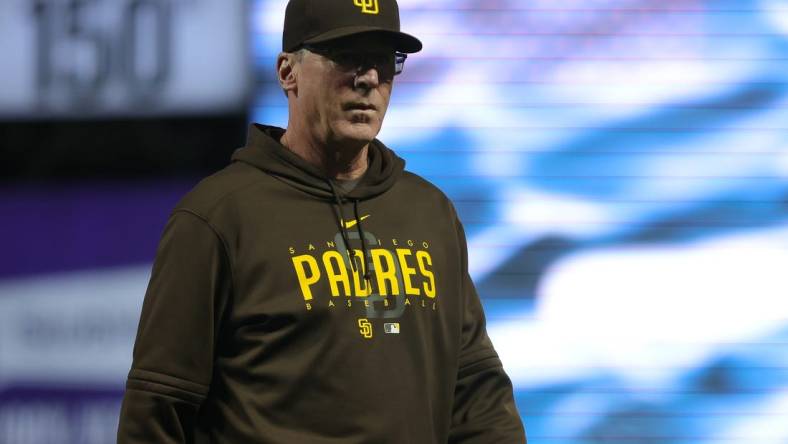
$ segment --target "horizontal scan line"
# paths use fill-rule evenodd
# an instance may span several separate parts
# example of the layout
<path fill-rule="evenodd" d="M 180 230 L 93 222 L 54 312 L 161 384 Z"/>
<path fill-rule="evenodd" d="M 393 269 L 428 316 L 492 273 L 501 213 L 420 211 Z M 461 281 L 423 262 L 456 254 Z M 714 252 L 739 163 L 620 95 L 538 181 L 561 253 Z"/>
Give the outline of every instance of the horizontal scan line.
<path fill-rule="evenodd" d="M 681 204 L 693 204 L 702 203 L 705 207 L 709 207 L 725 205 L 759 205 L 788 204 L 788 197 L 780 199 L 762 200 L 716 200 L 712 199 L 708 200 L 702 199 L 695 200 L 683 199 L 621 199 L 601 197 L 597 198 L 587 198 L 589 203 L 633 204 L 647 204 L 658 203 Z M 461 205 L 465 204 L 472 205 L 476 204 L 483 205 L 493 203 L 509 203 L 518 202 L 518 199 L 495 198 L 484 199 L 466 198 L 451 198 L 452 202 Z M 532 199 L 528 201 L 538 201 L 538 199 Z M 549 201 L 544 202 L 549 203 Z"/>
<path fill-rule="evenodd" d="M 527 108 L 539 109 L 554 108 L 575 108 L 579 107 L 600 108 L 614 108 L 627 107 L 658 108 L 662 110 L 671 109 L 709 111 L 725 110 L 748 111 L 764 111 L 764 109 L 787 109 L 788 105 L 755 105 L 721 104 L 717 105 L 711 104 L 705 105 L 664 103 L 656 102 L 563 102 L 537 103 L 487 102 L 418 102 L 392 101 L 390 106 L 436 107 L 455 107 L 459 106 L 480 107 Z M 259 107 L 262 108 L 288 108 L 285 104 Z"/>
<path fill-rule="evenodd" d="M 532 85 L 557 85 L 564 86 L 568 85 L 601 86 L 607 85 L 620 87 L 624 85 L 680 85 L 689 84 L 694 85 L 700 82 L 695 80 L 682 81 L 677 79 L 659 80 L 661 81 L 651 80 L 635 79 L 631 81 L 620 81 L 612 82 L 608 80 L 601 81 L 578 80 L 535 80 L 497 80 L 493 79 L 477 80 L 440 80 L 410 79 L 406 77 L 402 77 L 396 80 L 397 84 L 469 85 L 509 85 L 513 84 Z M 740 86 L 745 83 L 749 86 L 761 86 L 778 88 L 788 86 L 788 81 L 781 82 L 777 81 L 718 81 L 706 79 L 701 83 L 705 85 L 726 86 Z M 266 78 L 257 82 L 260 85 L 271 85 L 279 88 L 279 81 L 272 79 Z"/>
<path fill-rule="evenodd" d="M 530 130 L 603 130 L 607 132 L 722 132 L 788 132 L 788 127 L 713 127 L 691 128 L 665 127 L 657 127 L 653 128 L 645 127 L 636 127 L 624 128 L 608 127 L 603 125 L 595 126 L 542 126 L 498 125 L 461 125 L 465 129 L 507 129 Z M 427 129 L 442 128 L 442 125 L 426 125 L 422 126 L 408 125 L 388 125 L 387 129 Z"/>
<path fill-rule="evenodd" d="M 418 62 L 443 61 L 454 61 L 471 62 L 475 61 L 484 62 L 512 61 L 517 62 L 573 62 L 580 61 L 603 62 L 630 62 L 634 63 L 649 62 L 750 62 L 788 62 L 788 57 L 720 57 L 698 56 L 587 56 L 568 53 L 560 56 L 541 56 L 537 55 L 511 56 L 503 55 L 497 56 L 475 55 L 432 55 L 426 54 L 418 56 Z M 273 61 L 274 57 L 269 57 L 262 56 L 257 58 L 263 60 L 269 58 Z"/>
<path fill-rule="evenodd" d="M 729 110 L 738 111 L 762 111 L 766 109 L 787 109 L 788 105 L 770 105 L 765 107 L 761 105 L 739 105 L 735 104 L 725 105 L 709 105 L 677 104 L 654 102 L 563 102 L 537 103 L 487 102 L 426 102 L 392 101 L 389 108 L 398 106 L 427 108 L 434 107 L 454 108 L 459 106 L 466 107 L 494 107 L 498 108 L 557 109 L 585 107 L 592 108 L 619 108 L 624 107 L 657 108 L 661 110 L 677 109 L 684 110 L 709 111 Z M 286 110 L 289 106 L 285 104 L 275 105 L 256 105 L 255 109 L 261 110 L 265 109 Z"/>
<path fill-rule="evenodd" d="M 760 389 L 742 389 L 727 391 L 716 391 L 712 389 L 687 389 L 683 390 L 679 389 L 641 388 L 608 387 L 608 388 L 601 387 L 599 388 L 576 388 L 573 393 L 592 394 L 609 394 L 632 393 L 647 393 L 662 394 L 716 396 L 747 395 L 773 393 L 775 390 L 774 386 Z M 535 389 L 528 390 L 531 395 L 554 394 L 561 394 L 566 393 L 566 389 L 561 388 L 553 389 Z"/>
<path fill-rule="evenodd" d="M 536 37 L 540 38 L 549 37 L 601 37 L 605 38 L 614 37 L 669 37 L 694 38 L 783 38 L 782 33 L 755 32 L 729 33 L 707 32 L 680 32 L 660 31 L 642 32 L 620 31 L 615 30 L 609 31 L 558 31 L 550 32 L 528 31 L 489 31 L 481 29 L 477 31 L 419 32 L 419 36 L 444 37 Z M 260 34 L 280 35 L 280 32 L 272 31 Z"/>
<path fill-rule="evenodd" d="M 613 30 L 609 31 L 571 31 L 573 30 L 548 32 L 534 31 L 490 31 L 482 29 L 476 31 L 453 31 L 441 32 L 419 31 L 418 35 L 422 37 L 426 36 L 435 37 L 535 37 L 539 38 L 552 37 L 599 37 L 603 38 L 618 37 L 656 37 L 707 38 L 782 38 L 783 34 L 779 33 L 757 32 L 726 33 L 712 32 L 680 32 L 660 31 L 638 32 Z M 262 31 L 254 31 L 255 36 L 271 36 L 281 37 L 281 31 Z"/>
<path fill-rule="evenodd" d="M 740 417 L 744 416 L 761 417 L 788 417 L 788 412 L 742 412 L 738 411 L 724 412 L 716 412 L 712 411 L 706 412 L 699 412 L 676 413 L 650 412 L 617 412 L 615 416 L 625 418 L 668 418 L 723 417 Z M 597 417 L 605 412 L 602 410 L 598 411 L 576 412 L 566 412 L 550 410 L 549 412 L 533 412 L 521 409 L 521 414 L 526 417 L 536 418 L 561 416 L 568 417 L 581 417 L 590 416 Z"/>
<path fill-rule="evenodd" d="M 479 250 L 505 248 L 513 248 L 526 250 L 533 254 L 551 254 L 574 250 L 574 244 L 562 245 L 558 244 L 548 245 L 533 246 L 533 244 L 496 243 L 485 243 L 483 244 L 474 244 L 474 249 Z M 538 277 L 546 272 L 542 269 L 532 269 L 528 268 L 517 272 L 504 273 L 492 272 L 486 276 L 491 276 L 503 278 L 512 277 Z M 660 242 L 634 241 L 633 242 L 624 244 L 627 251 L 638 249 L 646 249 L 660 246 Z M 736 252 L 736 249 L 730 248 L 729 251 Z M 784 248 L 788 248 L 787 243 Z"/>
<path fill-rule="evenodd" d="M 555 365 L 549 366 L 528 364 L 527 370 L 532 371 L 575 370 L 603 370 L 609 368 L 609 366 L 603 365 Z M 698 366 L 674 365 L 632 365 L 622 366 L 630 370 L 640 370 L 644 371 L 653 370 L 678 370 L 683 371 L 698 370 Z M 765 366 L 729 365 L 725 369 L 742 370 L 767 371 L 788 370 L 788 366 Z M 558 389 L 546 392 L 535 390 L 535 392 L 546 393 L 556 392 L 561 393 L 562 391 Z M 523 349 L 527 349 L 527 344 L 523 344 Z M 617 364 L 616 367 L 622 367 Z"/>
<path fill-rule="evenodd" d="M 778 176 L 760 177 L 738 177 L 734 176 L 722 177 L 682 177 L 638 176 L 620 177 L 588 176 L 566 177 L 534 176 L 527 173 L 521 174 L 494 174 L 490 173 L 466 174 L 453 174 L 455 175 L 415 171 L 429 180 L 439 182 L 453 182 L 480 179 L 503 179 L 532 181 L 536 179 L 541 182 L 551 182 L 555 183 L 588 186 L 597 183 L 602 183 L 612 181 L 633 180 L 631 179 L 648 180 L 653 182 L 676 181 L 684 181 L 689 182 L 701 180 L 706 181 L 717 181 L 760 182 L 767 181 L 771 183 L 775 180 L 782 181 L 782 177 Z"/>
<path fill-rule="evenodd" d="M 594 440 L 592 441 L 579 441 L 577 435 L 536 435 L 528 434 L 529 441 L 536 442 L 542 442 L 546 440 L 558 440 L 563 444 L 567 442 L 582 442 L 607 443 L 610 441 L 631 441 L 637 444 L 657 444 L 669 442 L 685 442 L 689 441 L 698 444 L 702 444 L 705 442 L 712 444 L 717 444 L 722 441 L 727 442 L 737 442 L 741 441 L 750 444 L 784 442 L 784 436 L 779 436 L 775 435 L 769 436 L 720 436 L 711 433 L 707 435 L 661 435 L 657 434 L 651 435 L 615 435 L 599 432 L 589 436 Z"/>
<path fill-rule="evenodd" d="M 540 61 L 547 61 L 552 62 L 556 61 L 567 62 L 581 61 L 624 62 L 674 61 L 679 62 L 693 61 L 698 62 L 714 62 L 718 61 L 727 62 L 729 61 L 738 62 L 761 61 L 766 62 L 777 62 L 788 61 L 787 57 L 719 57 L 695 56 L 585 56 L 570 53 L 560 56 L 487 56 L 455 55 L 442 56 L 425 54 L 418 57 L 418 61 L 427 61 L 431 60 L 446 61 L 525 61 L 529 62 Z"/>
<path fill-rule="evenodd" d="M 757 9 L 749 8 L 728 9 L 724 8 L 713 9 L 709 8 L 642 8 L 545 8 L 523 7 L 482 7 L 438 8 L 426 6 L 401 9 L 401 14 L 434 13 L 449 13 L 453 14 L 472 13 L 557 13 L 613 13 L 636 14 L 652 13 L 675 14 L 747 14 L 780 13 L 788 12 L 785 8 L 762 8 Z"/>
<path fill-rule="evenodd" d="M 644 155 L 648 156 L 655 155 L 675 155 L 683 157 L 729 155 L 739 155 L 743 156 L 758 155 L 776 156 L 785 154 L 787 150 L 778 150 L 774 151 L 768 150 L 749 151 L 697 150 L 688 151 L 658 149 L 650 150 L 629 150 L 625 149 L 615 150 L 602 150 L 594 148 L 584 149 L 580 151 L 563 152 L 555 149 L 536 149 L 526 148 L 522 149 L 485 147 L 481 148 L 455 148 L 431 147 L 429 148 L 399 148 L 395 150 L 399 153 L 420 154 L 452 154 L 475 153 L 493 154 L 497 153 L 512 154 L 549 154 L 553 156 L 584 156 L 607 155 Z"/>
<path fill-rule="evenodd" d="M 547 224 L 555 224 L 560 222 L 561 224 L 586 227 L 591 226 L 628 227 L 635 227 L 643 229 L 644 235 L 648 235 L 650 230 L 658 231 L 668 229 L 676 230 L 683 229 L 706 229 L 729 228 L 738 228 L 749 229 L 763 226 L 765 224 L 759 220 L 732 222 L 715 221 L 691 222 L 657 222 L 652 225 L 646 226 L 640 221 L 594 221 L 572 220 L 565 219 L 560 221 L 552 220 L 526 220 L 519 222 L 513 222 L 507 225 L 525 227 L 534 226 L 540 227 Z M 492 220 L 488 221 L 466 220 L 462 222 L 467 225 L 488 227 L 487 226 L 499 225 L 496 221 Z"/>
<path fill-rule="evenodd" d="M 732 179 L 741 180 L 782 180 L 786 177 L 782 175 L 761 175 L 755 176 L 733 175 L 671 175 L 669 174 L 629 175 L 557 175 L 533 174 L 529 173 L 521 174 L 494 174 L 488 175 L 478 174 L 449 174 L 438 173 L 429 175 L 430 177 L 437 178 L 493 177 L 516 177 L 514 178 L 526 177 L 530 179 L 549 180 L 610 180 L 633 179 L 686 180 L 715 180 L 719 179 L 728 180 Z"/>
<path fill-rule="evenodd" d="M 693 14 L 700 13 L 775 13 L 788 12 L 788 9 L 772 7 L 766 8 L 718 7 L 688 7 L 681 2 L 675 3 L 665 2 L 658 6 L 622 6 L 618 7 L 610 6 L 591 7 L 585 6 L 560 6 L 542 7 L 529 5 L 503 6 L 492 5 L 480 6 L 471 5 L 465 6 L 432 6 L 428 5 L 412 6 L 404 6 L 400 8 L 400 15 L 427 13 L 446 13 L 451 14 L 474 13 L 510 13 L 514 12 L 531 13 L 595 13 L 599 12 L 612 13 L 689 13 Z M 273 3 L 258 6 L 259 11 L 267 11 L 275 9 Z"/>
<path fill-rule="evenodd" d="M 675 155 L 683 157 L 692 157 L 710 155 L 714 156 L 725 155 L 735 155 L 748 156 L 753 155 L 780 156 L 785 154 L 787 150 L 767 151 L 750 151 L 694 150 L 690 152 L 675 150 L 611 150 L 585 149 L 581 151 L 565 152 L 549 149 L 512 149 L 486 148 L 451 148 L 432 147 L 423 149 L 415 148 L 399 148 L 394 151 L 398 153 L 411 154 L 425 154 L 436 155 L 445 154 L 482 153 L 488 155 L 499 153 L 506 154 L 548 154 L 552 156 L 593 156 L 598 155 L 602 156 L 617 155 L 623 156 L 636 155 L 652 156 L 657 155 Z"/>

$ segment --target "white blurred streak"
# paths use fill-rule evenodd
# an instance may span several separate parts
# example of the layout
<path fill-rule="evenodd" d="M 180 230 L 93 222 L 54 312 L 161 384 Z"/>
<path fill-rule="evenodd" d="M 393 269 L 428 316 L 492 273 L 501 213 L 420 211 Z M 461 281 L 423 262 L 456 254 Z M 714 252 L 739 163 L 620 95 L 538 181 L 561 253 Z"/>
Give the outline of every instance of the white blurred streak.
<path fill-rule="evenodd" d="M 762 444 L 785 444 L 788 440 L 788 421 L 784 419 L 788 414 L 788 388 L 770 394 L 766 399 L 758 405 L 747 407 L 751 414 L 747 415 L 746 419 L 735 419 L 727 423 L 723 423 L 721 429 L 711 432 L 721 443 L 736 437 L 738 441 Z M 777 411 L 779 416 L 774 416 Z"/>
<path fill-rule="evenodd" d="M 785 267 L 788 261 L 788 225 L 780 228 L 671 247 L 614 248 L 585 252 L 564 259 L 548 270 L 538 292 L 538 303 L 534 320 L 502 322 L 490 327 L 490 333 L 503 360 L 517 384 L 536 385 L 600 373 L 613 374 L 636 385 L 646 383 L 656 386 L 668 386 L 685 372 L 715 356 L 723 345 L 754 340 L 783 328 L 788 321 L 788 300 L 785 296 L 787 281 Z"/>
<path fill-rule="evenodd" d="M 516 253 L 516 250 L 509 248 L 500 248 L 502 242 L 517 244 L 525 244 L 537 238 L 534 234 L 529 233 L 517 226 L 509 224 L 489 224 L 485 229 L 468 240 L 468 250 L 469 272 L 474 281 L 481 281 Z"/>
<path fill-rule="evenodd" d="M 524 245 L 533 240 L 547 236 L 556 235 L 576 239 L 582 239 L 609 231 L 613 221 L 626 216 L 619 206 L 607 206 L 589 200 L 556 193 L 551 193 L 523 187 L 512 187 L 502 192 L 508 205 L 502 207 L 500 223 L 487 226 L 483 231 L 475 235 L 468 241 L 470 274 L 476 280 L 481 280 L 519 252 L 514 248 L 499 248 L 501 244 L 514 245 Z"/>
<path fill-rule="evenodd" d="M 619 221 L 630 216 L 623 206 L 612 206 L 568 195 L 547 192 L 523 187 L 519 188 L 512 187 L 504 192 L 507 203 L 501 216 L 501 223 L 488 226 L 480 233 L 473 236 L 469 241 L 469 270 L 474 280 L 481 280 L 516 254 L 519 250 L 511 248 L 498 248 L 500 244 L 517 245 L 524 245 L 535 239 L 553 235 L 575 239 L 583 239 L 604 234 L 615 228 L 614 221 Z"/>
<path fill-rule="evenodd" d="M 283 29 L 285 12 L 287 3 L 287 0 L 270 0 L 265 2 L 259 3 L 255 15 L 253 22 L 255 31 L 270 34 L 277 34 L 280 36 Z M 273 38 L 274 42 L 279 39 Z"/>
<path fill-rule="evenodd" d="M 782 0 L 759 0 L 760 9 L 765 17 L 766 21 L 772 25 L 775 30 L 785 35 L 788 35 L 788 1 Z"/>
<path fill-rule="evenodd" d="M 606 412 L 615 407 L 618 400 L 611 396 L 589 396 L 579 391 L 573 391 L 565 394 L 544 412 L 544 430 L 551 430 L 560 431 L 562 436 L 582 436 L 583 432 L 591 427 L 599 421 L 599 415 L 587 414 L 566 414 L 566 412 Z M 530 425 L 526 422 L 526 428 Z"/>
<path fill-rule="evenodd" d="M 95 271 L 86 271 L 6 280 L 0 283 L 0 387 L 13 381 L 36 382 L 52 382 L 54 374 L 59 383 L 103 384 L 122 385 L 130 367 L 134 338 L 147 282 L 150 276 L 150 265 Z"/>
<path fill-rule="evenodd" d="M 782 144 L 782 150 L 777 156 L 775 164 L 777 168 L 778 174 L 784 179 L 788 179 L 788 142 Z"/>
<path fill-rule="evenodd" d="M 560 235 L 571 237 L 583 237 L 598 234 L 606 230 L 615 221 L 611 219 L 612 207 L 605 208 L 605 206 L 587 199 L 578 198 L 570 195 L 564 195 L 525 189 L 520 189 L 512 192 L 507 200 L 508 204 L 505 208 L 504 221 L 518 226 L 523 230 L 533 233 L 537 233 L 541 236 Z"/>
<path fill-rule="evenodd" d="M 580 240 L 626 230 L 631 226 L 682 212 L 711 197 L 749 193 L 751 177 L 762 178 L 778 186 L 788 175 L 788 141 L 783 131 L 712 131 L 704 135 L 706 143 L 699 146 L 692 138 L 671 144 L 668 155 L 656 148 L 653 154 L 643 153 L 638 164 L 629 168 L 640 173 L 628 179 L 627 186 L 616 191 L 616 197 L 622 200 L 641 201 L 637 206 L 627 206 L 616 200 L 604 200 L 551 192 L 543 189 L 511 184 L 501 192 L 508 204 L 501 209 L 500 224 L 491 224 L 469 240 L 470 269 L 474 279 L 482 279 L 517 253 L 518 249 L 494 248 L 489 245 L 523 245 L 532 240 L 548 235 L 553 235 Z M 774 106 L 780 111 L 752 113 L 736 120 L 735 125 L 746 128 L 780 128 L 788 117 L 788 101 L 782 100 Z M 489 177 L 506 176 L 513 167 L 525 172 L 527 162 L 524 158 L 518 162 L 509 155 L 501 156 L 491 150 L 478 155 L 478 160 L 490 170 Z M 600 178 L 606 173 L 599 171 Z"/>
<path fill-rule="evenodd" d="M 258 43 L 262 43 L 265 47 L 265 53 L 274 56 L 281 51 L 282 33 L 287 0 L 270 0 L 265 2 L 253 3 L 254 7 L 252 14 L 252 29 L 254 34 L 261 34 L 266 38 L 258 39 Z M 268 74 L 273 75 L 275 66 L 271 65 Z"/>

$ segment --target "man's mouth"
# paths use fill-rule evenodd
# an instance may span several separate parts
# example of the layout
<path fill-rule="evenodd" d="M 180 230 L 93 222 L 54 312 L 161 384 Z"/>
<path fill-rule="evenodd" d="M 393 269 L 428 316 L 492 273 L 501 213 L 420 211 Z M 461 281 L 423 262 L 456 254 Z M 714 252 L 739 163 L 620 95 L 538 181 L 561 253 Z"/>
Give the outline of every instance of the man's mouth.
<path fill-rule="evenodd" d="M 343 104 L 343 108 L 345 111 L 354 110 L 373 110 L 371 111 L 377 110 L 375 106 L 371 104 L 358 102 L 352 102 L 344 105 Z"/>

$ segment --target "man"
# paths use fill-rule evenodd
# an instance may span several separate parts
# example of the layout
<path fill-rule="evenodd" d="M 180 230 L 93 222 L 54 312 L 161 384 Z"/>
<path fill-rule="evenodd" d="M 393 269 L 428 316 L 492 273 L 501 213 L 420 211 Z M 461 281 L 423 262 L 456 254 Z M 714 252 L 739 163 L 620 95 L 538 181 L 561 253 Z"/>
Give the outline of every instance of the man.
<path fill-rule="evenodd" d="M 467 255 L 463 229 L 449 200 L 430 183 L 404 170 L 404 161 L 375 139 L 387 109 L 395 75 L 400 71 L 406 54 L 421 50 L 420 40 L 400 32 L 396 0 L 290 0 L 286 13 L 282 53 L 277 60 L 277 74 L 290 106 L 287 130 L 258 125 L 251 127 L 248 145 L 235 153 L 231 165 L 203 181 L 178 204 L 165 228 L 145 298 L 119 425 L 119 443 L 215 442 L 220 443 L 522 443 L 526 440 L 509 381 L 487 336 L 482 308 L 467 271 Z"/>

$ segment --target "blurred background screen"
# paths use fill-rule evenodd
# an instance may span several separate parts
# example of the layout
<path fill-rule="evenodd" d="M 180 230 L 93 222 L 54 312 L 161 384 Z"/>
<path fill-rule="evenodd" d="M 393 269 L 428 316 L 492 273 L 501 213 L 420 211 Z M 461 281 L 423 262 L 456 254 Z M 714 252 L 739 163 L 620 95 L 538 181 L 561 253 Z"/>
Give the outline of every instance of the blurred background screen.
<path fill-rule="evenodd" d="M 439 185 L 455 203 L 468 234 L 471 271 L 486 309 L 489 331 L 514 385 L 530 444 L 653 443 L 788 444 L 788 0 L 400 0 L 403 29 L 423 39 L 425 51 L 410 57 L 397 81 L 381 139 L 406 159 L 408 168 Z M 280 47 L 285 0 L 4 0 L 0 5 L 0 200 L 3 247 L 0 265 L 0 443 L 112 443 L 142 301 L 158 239 L 172 205 L 203 176 L 224 166 L 234 148 L 242 146 L 249 121 L 286 125 L 287 107 L 272 70 Z"/>

